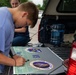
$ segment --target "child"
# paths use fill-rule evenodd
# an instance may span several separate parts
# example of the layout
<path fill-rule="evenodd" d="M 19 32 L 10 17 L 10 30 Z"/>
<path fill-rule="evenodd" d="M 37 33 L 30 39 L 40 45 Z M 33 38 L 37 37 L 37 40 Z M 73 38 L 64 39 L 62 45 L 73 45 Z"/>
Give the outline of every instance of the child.
<path fill-rule="evenodd" d="M 4 65 L 13 66 L 20 66 L 24 65 L 26 60 L 24 60 L 26 59 L 20 56 L 14 55 L 13 58 L 8 57 L 11 45 L 13 40 L 14 32 L 14 27 L 21 27 L 30 26 L 32 29 L 34 27 L 37 21 L 38 17 L 38 10 L 36 6 L 36 5 L 31 2 L 25 2 L 27 3 L 23 3 L 18 6 L 19 7 L 13 8 L 1 7 L 0 10 L 0 72 L 2 73 L 4 70 Z"/>
<path fill-rule="evenodd" d="M 12 46 L 23 46 L 27 45 L 27 44 L 30 40 L 29 32 L 28 27 L 28 26 L 24 27 L 21 27 L 15 28 L 15 32 L 14 37 L 12 44 Z M 10 0 L 11 7 L 14 8 L 18 6 L 19 6 L 20 2 L 20 0 Z"/>

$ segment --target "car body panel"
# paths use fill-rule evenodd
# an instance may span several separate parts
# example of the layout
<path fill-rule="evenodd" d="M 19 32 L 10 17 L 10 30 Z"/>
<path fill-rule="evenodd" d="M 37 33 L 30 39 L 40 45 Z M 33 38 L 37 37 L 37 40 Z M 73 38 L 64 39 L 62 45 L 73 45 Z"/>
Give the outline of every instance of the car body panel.
<path fill-rule="evenodd" d="M 44 9 L 44 14 L 47 15 L 56 15 L 54 16 L 61 15 L 76 15 L 76 12 L 72 12 L 72 14 L 70 10 L 70 12 L 64 12 L 66 13 L 61 12 L 60 13 L 57 9 L 59 5 L 62 0 L 48 0 L 48 1 L 45 11 Z"/>

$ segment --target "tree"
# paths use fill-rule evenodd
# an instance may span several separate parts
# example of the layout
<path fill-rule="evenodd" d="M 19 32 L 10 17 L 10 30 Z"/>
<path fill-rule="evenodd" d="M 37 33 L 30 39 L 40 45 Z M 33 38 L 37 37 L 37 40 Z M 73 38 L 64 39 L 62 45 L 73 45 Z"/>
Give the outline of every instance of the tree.
<path fill-rule="evenodd" d="M 47 3 L 48 0 L 43 0 L 43 7 L 46 7 Z"/>
<path fill-rule="evenodd" d="M 0 3 L 0 7 L 3 6 L 10 6 L 9 0 L 1 0 Z"/>
<path fill-rule="evenodd" d="M 29 1 L 27 0 L 21 0 L 21 3 Z"/>
<path fill-rule="evenodd" d="M 43 6 L 39 9 L 44 10 L 47 4 L 48 0 L 43 0 Z"/>

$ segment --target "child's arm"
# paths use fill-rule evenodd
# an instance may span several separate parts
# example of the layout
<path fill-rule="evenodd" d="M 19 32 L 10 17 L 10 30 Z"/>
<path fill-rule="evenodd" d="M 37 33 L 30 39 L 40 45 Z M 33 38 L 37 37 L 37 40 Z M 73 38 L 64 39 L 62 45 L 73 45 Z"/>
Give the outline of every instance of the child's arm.
<path fill-rule="evenodd" d="M 0 53 L 0 64 L 11 66 L 21 66 L 25 64 L 25 59 L 24 58 L 19 56 L 19 57 L 14 59 L 6 56 L 2 53 Z"/>

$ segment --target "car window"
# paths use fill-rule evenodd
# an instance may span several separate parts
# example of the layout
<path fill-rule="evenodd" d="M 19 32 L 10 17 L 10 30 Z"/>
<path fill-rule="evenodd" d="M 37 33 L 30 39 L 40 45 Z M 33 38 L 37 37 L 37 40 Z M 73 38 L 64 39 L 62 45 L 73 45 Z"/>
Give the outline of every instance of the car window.
<path fill-rule="evenodd" d="M 76 13 L 76 0 L 60 0 L 60 2 L 57 8 L 57 11 L 60 12 L 65 12 L 66 13 L 67 12 L 72 13 Z"/>

